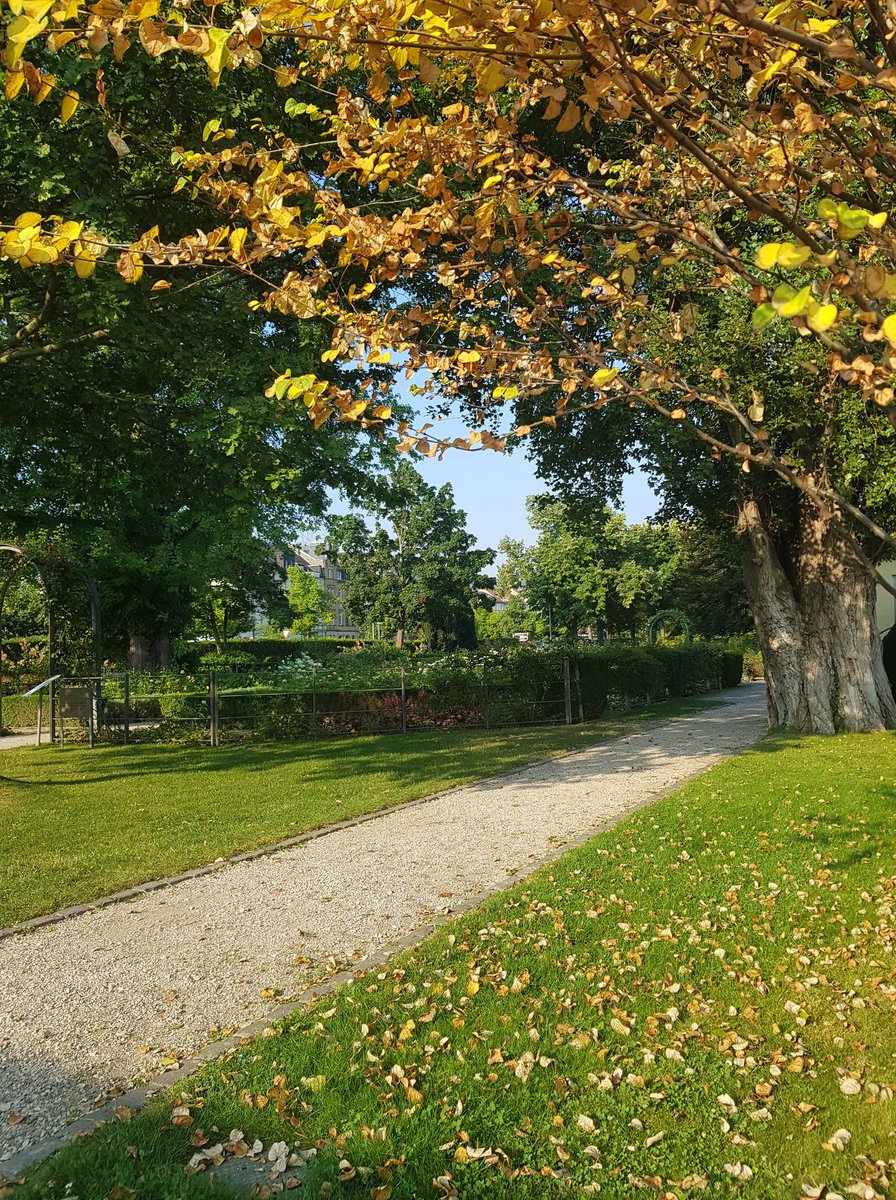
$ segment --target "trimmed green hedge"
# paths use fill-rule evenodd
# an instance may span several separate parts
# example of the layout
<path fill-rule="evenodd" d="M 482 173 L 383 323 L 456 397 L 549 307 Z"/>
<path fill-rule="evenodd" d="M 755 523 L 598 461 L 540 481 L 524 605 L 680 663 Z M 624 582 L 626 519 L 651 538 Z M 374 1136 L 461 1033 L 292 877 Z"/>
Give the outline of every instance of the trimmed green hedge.
<path fill-rule="evenodd" d="M 613 642 L 590 646 L 555 643 L 538 649 L 518 644 L 487 652 L 458 651 L 443 656 L 419 655 L 382 647 L 348 651 L 343 643 L 329 643 L 321 666 L 312 670 L 313 660 L 282 657 L 272 666 L 243 647 L 272 645 L 306 649 L 321 642 L 246 642 L 216 658 L 221 732 L 269 738 L 295 738 L 310 734 L 367 732 L 401 728 L 400 685 L 404 669 L 407 727 L 413 729 L 562 723 L 566 717 L 565 661 L 569 661 L 569 697 L 572 721 L 599 719 L 608 707 L 625 708 L 665 698 L 687 696 L 740 683 L 743 655 L 709 643 L 645 646 Z M 204 729 L 209 717 L 208 649 L 201 646 L 203 661 L 194 675 L 169 670 L 155 674 L 131 673 L 131 721 L 161 722 L 151 736 L 167 738 Z M 3 704 L 6 726 L 34 727 L 36 700 L 10 696 Z M 107 714 L 113 720 L 121 718 L 123 680 L 111 676 L 103 686 Z"/>
<path fill-rule="evenodd" d="M 4 694 L 2 704 L 2 727 L 7 730 L 36 728 L 38 708 L 38 696 L 24 697 L 17 694 Z M 46 721 L 46 701 L 44 721 Z"/>
<path fill-rule="evenodd" d="M 194 673 L 201 665 L 218 664 L 225 666 L 238 663 L 252 662 L 272 665 L 298 657 L 309 657 L 320 661 L 345 649 L 355 648 L 358 644 L 356 640 L 340 638 L 302 639 L 259 638 L 234 640 L 227 643 L 227 649 L 219 654 L 211 642 L 191 645 L 179 655 L 179 663 L 184 670 Z"/>

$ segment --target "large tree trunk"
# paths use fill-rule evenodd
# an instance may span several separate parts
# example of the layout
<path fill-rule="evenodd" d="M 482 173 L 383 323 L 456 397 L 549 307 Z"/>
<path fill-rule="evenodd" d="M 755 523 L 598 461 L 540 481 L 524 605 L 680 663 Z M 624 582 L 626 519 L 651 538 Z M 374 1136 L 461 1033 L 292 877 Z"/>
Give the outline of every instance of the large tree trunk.
<path fill-rule="evenodd" d="M 784 549 L 770 534 L 758 502 L 750 497 L 740 504 L 739 521 L 747 591 L 764 660 L 768 694 L 769 726 L 824 734 L 874 731 L 896 727 L 896 704 L 885 673 L 875 613 L 876 586 L 860 559 L 858 543 L 808 505 L 802 510 L 797 534 Z"/>
<path fill-rule="evenodd" d="M 161 632 L 153 635 L 131 634 L 129 638 L 127 661 L 128 669 L 135 670 L 155 671 L 171 665 L 171 648 L 170 637 L 167 633 Z"/>

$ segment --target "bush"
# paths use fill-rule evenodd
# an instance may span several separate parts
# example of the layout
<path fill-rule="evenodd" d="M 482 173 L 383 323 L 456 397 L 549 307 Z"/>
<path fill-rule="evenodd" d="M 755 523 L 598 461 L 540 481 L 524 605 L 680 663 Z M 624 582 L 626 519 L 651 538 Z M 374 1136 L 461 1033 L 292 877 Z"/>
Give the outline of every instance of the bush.
<path fill-rule="evenodd" d="M 235 665 L 235 663 L 222 663 L 223 659 L 236 655 L 240 663 L 262 665 L 272 667 L 296 657 L 309 657 L 317 659 L 326 659 L 344 650 L 355 648 L 359 644 L 353 639 L 301 639 L 259 638 L 228 642 L 226 651 L 219 654 L 206 643 L 189 645 L 179 655 L 179 664 L 187 671 L 195 672 L 201 664 L 214 665 L 219 661 L 224 665 Z"/>
<path fill-rule="evenodd" d="M 721 684 L 723 688 L 738 686 L 741 682 L 744 672 L 744 654 L 730 650 L 724 650 L 722 654 L 722 669 Z"/>
<path fill-rule="evenodd" d="M 25 697 L 15 694 L 4 694 L 2 704 L 2 728 L 6 730 L 25 729 L 33 729 L 37 726 L 38 696 Z M 48 707 L 45 699 L 44 708 L 44 721 L 48 720 L 46 714 Z"/>
<path fill-rule="evenodd" d="M 159 705 L 162 718 L 190 719 L 195 720 L 199 719 L 208 720 L 209 710 L 209 698 L 207 692 L 182 692 L 178 693 L 169 693 L 159 697 Z"/>
<path fill-rule="evenodd" d="M 670 696 L 681 697 L 698 694 L 719 686 L 722 674 L 722 653 L 703 643 L 676 645 L 657 645 L 649 648 L 663 666 L 666 677 L 666 690 Z"/>

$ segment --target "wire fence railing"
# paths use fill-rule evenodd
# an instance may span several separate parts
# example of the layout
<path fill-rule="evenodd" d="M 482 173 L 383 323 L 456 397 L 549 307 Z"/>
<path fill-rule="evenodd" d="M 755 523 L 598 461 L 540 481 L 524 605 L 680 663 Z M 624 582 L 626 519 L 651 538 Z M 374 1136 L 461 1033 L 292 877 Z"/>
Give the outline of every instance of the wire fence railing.
<path fill-rule="evenodd" d="M 294 686 L 242 685 L 232 671 L 209 670 L 204 678 L 186 677 L 181 690 L 172 690 L 170 675 L 155 681 L 144 673 L 58 677 L 39 711 L 35 741 L 130 744 L 145 741 L 203 741 L 212 746 L 249 740 L 299 740 L 375 734 L 573 724 L 601 716 L 605 703 L 588 702 L 583 695 L 576 666 L 566 659 L 555 676 L 521 687 L 519 682 L 485 679 L 429 688 L 408 682 L 402 669 L 397 686 L 359 688 L 318 681 L 316 671 Z"/>

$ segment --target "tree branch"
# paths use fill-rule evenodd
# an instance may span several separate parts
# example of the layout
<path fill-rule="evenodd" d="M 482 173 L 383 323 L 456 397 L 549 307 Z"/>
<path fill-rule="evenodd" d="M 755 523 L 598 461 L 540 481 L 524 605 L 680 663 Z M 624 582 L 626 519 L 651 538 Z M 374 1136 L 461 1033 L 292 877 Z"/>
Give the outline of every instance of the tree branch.
<path fill-rule="evenodd" d="M 8 349 L 0 354 L 0 365 L 5 365 L 13 361 L 31 357 L 49 355 L 87 341 L 98 341 L 107 338 L 111 330 L 105 329 L 98 329 L 58 343 L 46 343 L 39 345 Z"/>

